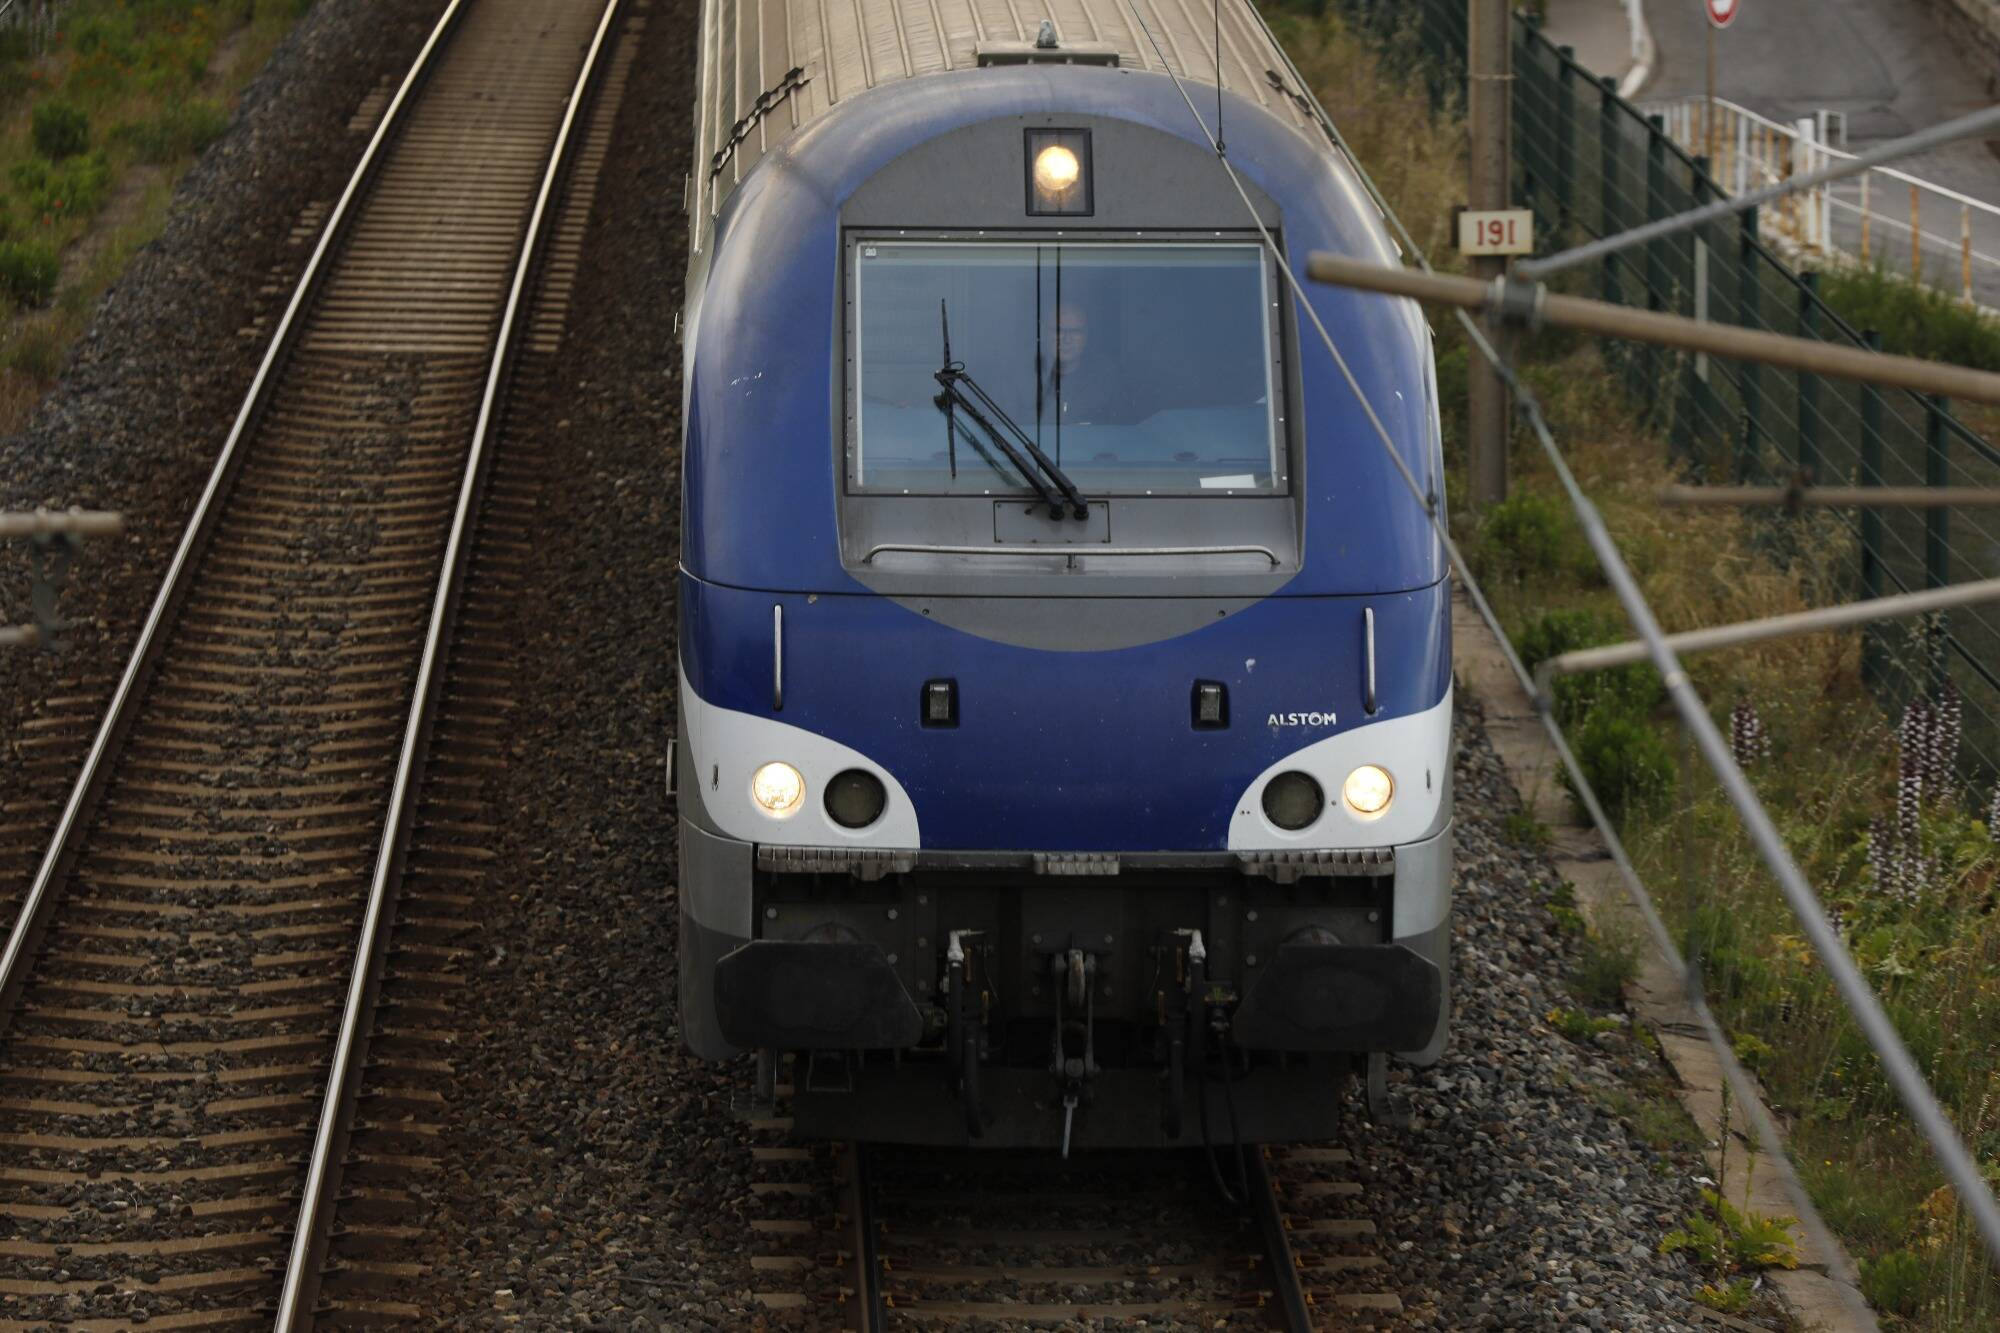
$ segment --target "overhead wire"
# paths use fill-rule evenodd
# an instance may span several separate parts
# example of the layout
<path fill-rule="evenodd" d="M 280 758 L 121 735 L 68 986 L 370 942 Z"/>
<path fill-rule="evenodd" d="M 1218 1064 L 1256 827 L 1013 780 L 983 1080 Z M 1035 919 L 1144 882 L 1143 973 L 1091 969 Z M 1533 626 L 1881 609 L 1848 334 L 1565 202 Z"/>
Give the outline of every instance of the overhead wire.
<path fill-rule="evenodd" d="M 1615 594 L 1647 648 L 1685 725 L 1738 815 L 1902 1102 L 1929 1144 L 1996 1261 L 2000 1263 L 2000 1206 L 1876 998 L 1862 977 L 1674 654 L 1601 517 L 1574 477 L 1532 393 L 1502 358 L 1477 322 L 1461 308 L 1456 316 L 1472 344 L 1501 374 L 1550 463 Z M 1698 970 L 1688 965 L 1549 710 L 1540 714 L 1582 804 L 1602 834 L 1655 947 L 1685 981 L 1685 999 L 1796 1207 L 1801 1224 L 1830 1263 L 1842 1254 L 1792 1166 L 1779 1133 L 1708 1006 Z M 1521 686 L 1533 697 L 1533 682 L 1447 529 L 1437 497 L 1420 486 L 1256 208 L 1229 158 L 1218 151 L 1216 157 L 1297 301 L 1336 365 L 1405 486 L 1420 506 L 1476 609 L 1492 630 Z M 1281 47 L 1279 51 L 1303 102 L 1352 167 L 1404 250 L 1428 273 L 1431 265 Z M 1128 7 L 1212 150 L 1219 146 L 1136 4 Z M 1851 1281 L 1837 1284 L 1844 1300 L 1866 1315 Z M 1902 142 L 1928 142 L 1922 133 Z"/>

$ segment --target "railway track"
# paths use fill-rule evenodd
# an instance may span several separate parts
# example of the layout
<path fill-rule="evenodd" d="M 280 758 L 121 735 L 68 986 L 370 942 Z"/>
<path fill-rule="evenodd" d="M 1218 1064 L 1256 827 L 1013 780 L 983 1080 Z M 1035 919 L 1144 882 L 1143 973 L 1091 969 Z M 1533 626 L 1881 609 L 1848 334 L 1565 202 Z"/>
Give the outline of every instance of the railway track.
<path fill-rule="evenodd" d="M 435 1138 L 450 1073 L 451 1004 L 461 1002 L 463 938 L 478 929 L 482 777 L 505 759 L 505 640 L 493 608 L 528 553 L 506 535 L 533 483 L 509 457 L 504 410 L 554 344 L 609 117 L 583 114 L 624 76 L 612 39 L 627 0 L 454 0 L 383 114 L 357 173 L 331 214 L 175 557 L 0 959 L 0 1214 L 0 1318 L 7 1326 L 178 1327 L 368 1322 L 422 1311 L 393 1293 L 409 1266 L 371 1260 L 367 1244 L 408 1242 L 423 1143 Z"/>
<path fill-rule="evenodd" d="M 988 1326 L 1073 1326 L 1076 1322 L 1139 1320 L 1148 1328 L 1275 1328 L 1302 1333 L 1321 1327 L 1392 1327 L 1403 1310 L 1399 1296 L 1382 1288 L 1383 1263 L 1371 1250 L 1376 1234 L 1345 1149 L 1306 1146 L 1266 1148 L 1246 1156 L 1242 1180 L 1221 1156 L 1223 1180 L 1242 1201 L 1224 1199 L 1201 1152 L 1087 1152 L 1066 1163 L 1047 1153 L 913 1149 L 791 1142 L 789 1119 L 780 1113 L 757 1123 L 753 1268 L 762 1305 L 779 1321 L 863 1331 Z"/>

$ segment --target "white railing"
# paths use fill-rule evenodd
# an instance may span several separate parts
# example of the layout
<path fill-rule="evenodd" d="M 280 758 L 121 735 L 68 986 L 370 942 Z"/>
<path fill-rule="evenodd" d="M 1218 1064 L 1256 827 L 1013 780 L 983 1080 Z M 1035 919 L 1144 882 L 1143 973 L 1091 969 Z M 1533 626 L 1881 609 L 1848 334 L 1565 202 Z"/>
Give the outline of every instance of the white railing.
<path fill-rule="evenodd" d="M 1929 285 L 1956 292 L 1964 301 L 1994 304 L 2000 296 L 2000 207 L 1893 168 L 1874 168 L 1838 182 L 1804 192 L 1762 212 L 1759 222 L 1807 250 L 1903 269 Z M 1855 156 L 1835 144 L 1846 140 L 1844 114 L 1823 112 L 1786 125 L 1724 99 L 1716 99 L 1713 126 L 1708 123 L 1708 99 L 1694 95 L 1642 108 L 1663 118 L 1667 134 L 1689 153 L 1709 157 L 1711 175 L 1722 188 L 1736 194 Z"/>

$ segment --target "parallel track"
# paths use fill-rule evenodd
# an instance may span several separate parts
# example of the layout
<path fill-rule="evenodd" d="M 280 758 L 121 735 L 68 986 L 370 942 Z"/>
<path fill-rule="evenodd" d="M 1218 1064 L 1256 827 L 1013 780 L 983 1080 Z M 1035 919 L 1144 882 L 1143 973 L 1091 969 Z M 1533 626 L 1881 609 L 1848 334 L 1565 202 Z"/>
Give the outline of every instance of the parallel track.
<path fill-rule="evenodd" d="M 455 831 L 415 819 L 434 723 L 494 437 L 517 355 L 552 336 L 527 305 L 581 108 L 598 75 L 619 1 L 455 0 L 387 109 L 287 311 L 169 572 L 0 961 L 0 996 L 11 1018 L 0 1044 L 0 1209 L 12 1223 L 0 1249 L 0 1318 L 11 1324 L 186 1327 L 310 1323 L 404 870 L 419 874 L 404 924 L 422 939 L 476 929 L 477 903 L 445 890 Z M 444 1026 L 422 1013 L 388 1055 L 409 1072 L 437 1071 L 442 1059 L 409 1053 Z"/>

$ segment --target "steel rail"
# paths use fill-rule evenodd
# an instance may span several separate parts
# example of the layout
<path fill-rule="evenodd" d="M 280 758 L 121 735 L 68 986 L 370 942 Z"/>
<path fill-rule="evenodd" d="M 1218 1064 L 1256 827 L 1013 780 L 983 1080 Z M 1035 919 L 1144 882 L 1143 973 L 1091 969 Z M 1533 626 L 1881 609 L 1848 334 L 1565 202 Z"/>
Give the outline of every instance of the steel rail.
<path fill-rule="evenodd" d="M 879 1233 L 868 1159 L 870 1148 L 865 1142 L 851 1141 L 843 1145 L 847 1160 L 843 1200 L 852 1233 L 851 1261 L 856 1276 L 852 1300 L 846 1301 L 847 1325 L 854 1333 L 883 1333 L 889 1327 L 881 1280 L 883 1272 L 879 1250 Z"/>
<path fill-rule="evenodd" d="M 1291 1245 L 1282 1207 L 1262 1146 L 1252 1145 L 1242 1151 L 1247 1164 L 1249 1197 L 1247 1201 L 1265 1249 L 1274 1294 L 1288 1333 L 1312 1333 L 1316 1326 L 1304 1288 L 1296 1255 Z"/>
<path fill-rule="evenodd" d="M 388 821 L 372 877 L 347 998 L 330 1067 L 274 1327 L 278 1333 L 297 1333 L 311 1326 L 348 1141 L 394 915 L 394 902 L 413 828 L 424 763 L 459 598 L 490 463 L 491 445 L 517 357 L 517 348 L 546 241 L 555 200 L 573 157 L 583 113 L 608 61 L 603 58 L 624 0 L 608 0 L 565 108 L 531 212 L 495 341 L 495 348 L 472 437 L 436 592 L 390 797 Z"/>
<path fill-rule="evenodd" d="M 1709 507 L 1769 506 L 1787 508 L 1947 507 L 1951 508 L 2000 507 L 2000 489 L 1965 486 L 1916 487 L 1912 486 L 1756 486 L 1668 484 L 1655 492 L 1655 500 L 1662 505 Z"/>
<path fill-rule="evenodd" d="M 34 880 L 26 894 L 0 958 L 0 1025 L 12 1021 L 32 960 L 58 895 L 55 888 L 73 867 L 75 836 L 95 809 L 109 774 L 109 760 L 119 747 L 158 664 L 166 628 L 184 598 L 242 462 L 244 444 L 260 418 L 304 324 L 303 315 L 329 273 L 333 251 L 343 242 L 357 200 L 374 181 L 386 156 L 385 143 L 402 126 L 401 111 L 433 69 L 436 54 L 466 8 L 466 0 L 451 0 L 389 103 L 354 172 L 333 209 L 261 363 L 171 561 Z"/>

